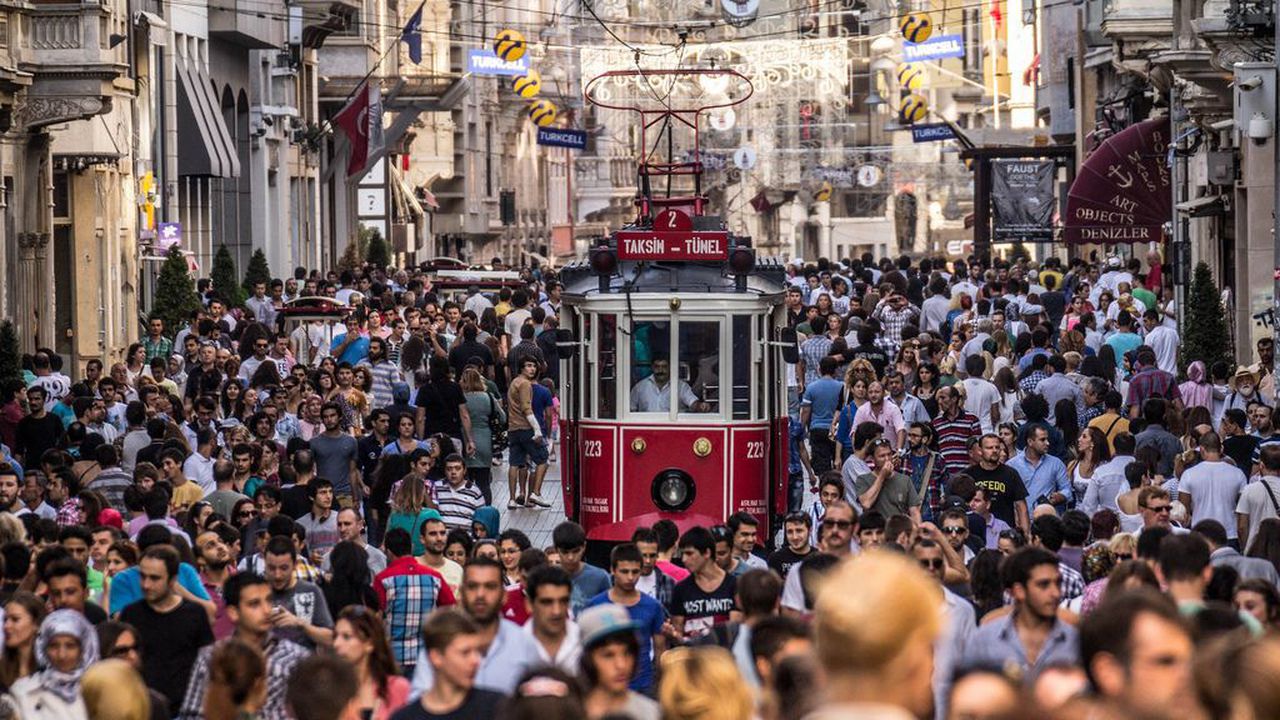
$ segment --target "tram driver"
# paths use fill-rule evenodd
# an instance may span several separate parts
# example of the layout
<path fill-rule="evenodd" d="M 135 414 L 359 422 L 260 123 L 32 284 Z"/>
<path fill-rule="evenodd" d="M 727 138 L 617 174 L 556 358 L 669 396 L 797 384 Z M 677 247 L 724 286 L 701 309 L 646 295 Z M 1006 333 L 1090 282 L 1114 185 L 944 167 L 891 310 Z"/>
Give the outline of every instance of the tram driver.
<path fill-rule="evenodd" d="M 668 412 L 670 408 L 670 359 L 665 356 L 655 356 L 650 364 L 651 374 L 638 382 L 631 388 L 631 410 L 638 412 Z M 677 391 L 681 411 L 702 412 L 711 412 L 711 404 L 699 399 L 687 382 L 678 380 Z"/>

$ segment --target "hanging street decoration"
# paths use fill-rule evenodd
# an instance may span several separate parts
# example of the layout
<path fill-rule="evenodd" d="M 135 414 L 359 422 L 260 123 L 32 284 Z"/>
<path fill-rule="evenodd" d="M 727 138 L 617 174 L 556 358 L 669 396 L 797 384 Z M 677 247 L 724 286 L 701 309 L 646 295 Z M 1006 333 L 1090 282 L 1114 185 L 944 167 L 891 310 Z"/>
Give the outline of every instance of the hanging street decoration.
<path fill-rule="evenodd" d="M 932 33 L 933 25 L 931 18 L 927 13 L 919 12 L 913 12 L 902 17 L 899 26 L 903 36 L 908 42 L 919 43 L 926 41 Z"/>
<path fill-rule="evenodd" d="M 555 104 L 548 100 L 540 99 L 529 103 L 528 113 L 531 120 L 539 127 L 549 127 L 556 119 L 558 110 Z"/>
<path fill-rule="evenodd" d="M 922 89 L 925 83 L 926 75 L 926 66 L 921 63 L 908 63 L 900 64 L 897 71 L 897 79 L 900 87 L 907 90 L 916 91 Z"/>
<path fill-rule="evenodd" d="M 917 94 L 912 94 L 903 100 L 899 110 L 899 119 L 902 124 L 907 125 L 911 125 L 924 119 L 928 113 L 928 104 L 927 100 L 923 95 Z"/>
<path fill-rule="evenodd" d="M 530 69 L 527 73 L 515 78 L 512 83 L 512 88 L 516 94 L 525 99 L 533 99 L 540 93 L 542 84 L 540 75 L 536 70 Z"/>
<path fill-rule="evenodd" d="M 524 56 L 527 48 L 527 43 L 523 34 L 518 31 L 510 29 L 502 29 L 495 36 L 493 47 L 494 53 L 503 60 L 509 62 L 517 61 Z"/>

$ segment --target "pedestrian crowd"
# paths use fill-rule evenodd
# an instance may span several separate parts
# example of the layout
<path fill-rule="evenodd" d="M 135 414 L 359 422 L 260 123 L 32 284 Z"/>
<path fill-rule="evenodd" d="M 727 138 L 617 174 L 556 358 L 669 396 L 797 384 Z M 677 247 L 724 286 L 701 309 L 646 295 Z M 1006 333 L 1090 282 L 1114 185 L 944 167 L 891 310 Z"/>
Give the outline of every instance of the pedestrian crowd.
<path fill-rule="evenodd" d="M 366 267 L 257 284 L 242 304 L 201 280 L 202 305 L 174 335 L 158 319 L 109 371 L 93 359 L 72 380 L 57 352 L 43 348 L 23 360 L 25 378 L 5 384 L 0 412 L 0 717 L 60 720 L 371 720 L 432 718 L 702 720 L 830 718 L 1280 718 L 1273 681 L 1280 668 L 1280 430 L 1273 428 L 1272 342 L 1258 343 L 1258 364 L 1233 368 L 1183 357 L 1159 257 L 1096 262 L 849 260 L 790 264 L 785 317 L 799 337 L 799 361 L 790 367 L 789 511 L 771 528 L 762 516 L 736 511 L 711 528 L 662 519 L 601 552 L 574 521 L 560 522 L 543 548 L 516 527 L 551 506 L 542 491 L 559 424 L 556 334 L 561 288 L 549 270 L 524 269 L 518 287 L 448 296 L 424 272 Z M 348 307 L 339 326 L 289 309 L 319 295 Z M 492 471 L 506 460 L 508 504 L 494 507 Z"/>

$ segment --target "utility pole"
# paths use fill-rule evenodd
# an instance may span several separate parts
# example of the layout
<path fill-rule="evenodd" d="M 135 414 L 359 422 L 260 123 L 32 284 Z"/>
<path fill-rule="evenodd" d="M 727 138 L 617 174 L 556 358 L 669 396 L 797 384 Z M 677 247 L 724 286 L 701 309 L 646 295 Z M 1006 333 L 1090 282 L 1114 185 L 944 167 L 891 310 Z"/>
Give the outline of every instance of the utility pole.
<path fill-rule="evenodd" d="M 1273 163 L 1273 214 L 1272 237 L 1274 261 L 1273 268 L 1273 310 L 1272 321 L 1273 341 L 1280 332 L 1280 282 L 1280 235 L 1276 230 L 1276 225 L 1280 220 L 1280 138 L 1273 137 L 1271 140 L 1273 151 L 1276 155 Z M 1272 20 L 1273 30 L 1273 64 L 1277 65 L 1276 77 L 1280 79 L 1280 0 L 1277 0 L 1273 10 Z M 1273 373 L 1280 372 L 1280 353 L 1276 353 L 1276 358 Z M 1280 117 L 1277 113 L 1278 108 L 1274 106 L 1270 109 L 1273 123 Z M 1280 394 L 1279 387 L 1276 394 Z"/>

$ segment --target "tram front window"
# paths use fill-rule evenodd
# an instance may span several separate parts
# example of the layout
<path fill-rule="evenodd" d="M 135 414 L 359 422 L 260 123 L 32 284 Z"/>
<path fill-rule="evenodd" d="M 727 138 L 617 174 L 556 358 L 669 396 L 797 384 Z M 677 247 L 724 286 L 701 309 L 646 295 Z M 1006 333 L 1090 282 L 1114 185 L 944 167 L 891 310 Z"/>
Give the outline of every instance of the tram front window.
<path fill-rule="evenodd" d="M 672 338 L 672 323 L 660 321 L 640 321 L 633 324 L 631 362 L 633 383 L 631 390 L 631 411 L 638 412 L 669 413 L 675 400 L 678 412 L 708 413 L 719 411 L 719 385 L 718 374 L 719 322 L 681 321 L 678 325 L 678 338 Z M 673 343 L 679 355 L 673 358 L 671 352 Z"/>

